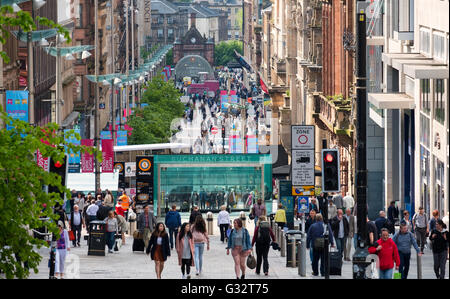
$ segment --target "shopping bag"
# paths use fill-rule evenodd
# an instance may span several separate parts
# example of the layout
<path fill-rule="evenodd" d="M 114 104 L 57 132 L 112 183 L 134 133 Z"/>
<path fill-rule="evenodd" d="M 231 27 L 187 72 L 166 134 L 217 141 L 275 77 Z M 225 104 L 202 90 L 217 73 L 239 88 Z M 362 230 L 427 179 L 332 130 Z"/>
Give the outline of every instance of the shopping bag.
<path fill-rule="evenodd" d="M 394 279 L 401 279 L 401 273 L 399 272 L 395 272 L 394 275 Z"/>
<path fill-rule="evenodd" d="M 256 260 L 254 256 L 253 255 L 253 251 L 247 258 L 247 267 L 250 269 L 254 269 L 256 266 Z"/>
<path fill-rule="evenodd" d="M 70 241 L 74 241 L 75 239 L 75 237 L 73 231 L 70 230 L 68 233 L 69 235 L 69 239 Z"/>

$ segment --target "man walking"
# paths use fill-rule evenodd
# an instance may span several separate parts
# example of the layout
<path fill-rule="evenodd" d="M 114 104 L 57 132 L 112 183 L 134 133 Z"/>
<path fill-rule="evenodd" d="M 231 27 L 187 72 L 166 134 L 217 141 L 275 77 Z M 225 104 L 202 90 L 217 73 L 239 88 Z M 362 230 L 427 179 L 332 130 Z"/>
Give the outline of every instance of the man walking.
<path fill-rule="evenodd" d="M 170 244 L 172 250 L 174 247 L 174 241 L 176 240 L 178 232 L 178 228 L 181 226 L 181 218 L 180 214 L 176 209 L 176 205 L 172 205 L 172 209 L 166 214 L 165 221 L 165 225 L 169 228 L 169 232 Z"/>
<path fill-rule="evenodd" d="M 138 220 L 138 230 L 142 237 L 146 248 L 148 247 L 148 245 L 151 235 L 155 227 L 157 221 L 155 216 L 152 214 L 150 214 L 149 210 L 150 210 L 148 205 L 146 205 L 144 209 L 144 213 L 140 213 Z"/>
<path fill-rule="evenodd" d="M 307 235 L 307 239 L 306 243 L 308 250 L 312 246 L 313 254 L 313 260 L 312 264 L 313 276 L 318 276 L 319 272 L 319 260 L 320 262 L 320 272 L 321 276 L 325 276 L 324 261 L 324 227 L 323 218 L 321 214 L 316 214 L 316 222 L 309 229 Z M 328 223 L 327 227 L 331 245 L 334 246 L 334 240 L 330 225 Z"/>
<path fill-rule="evenodd" d="M 348 207 L 345 212 L 346 212 L 345 217 L 348 223 L 348 227 L 349 227 L 347 236 L 344 243 L 345 244 L 344 249 L 344 260 L 347 261 L 351 261 L 350 256 L 352 244 L 352 242 L 354 235 L 357 230 L 356 225 L 356 221 L 355 216 L 351 214 L 351 208 Z"/>
<path fill-rule="evenodd" d="M 333 235 L 336 241 L 337 248 L 340 255 L 342 255 L 344 250 L 345 242 L 349 234 L 349 224 L 346 217 L 343 217 L 343 213 L 342 209 L 338 209 L 337 212 L 337 216 L 336 216 L 332 219 L 331 220 L 331 227 L 333 231 Z"/>
<path fill-rule="evenodd" d="M 258 198 L 257 201 L 257 203 L 253 205 L 253 214 L 255 218 L 254 217 L 255 226 L 256 228 L 257 222 L 259 217 L 263 215 L 266 216 L 266 209 L 264 204 L 263 203 L 261 198 Z"/>
<path fill-rule="evenodd" d="M 332 197 L 334 198 L 332 198 L 335 205 L 337 209 L 342 209 L 343 207 L 343 198 L 340 192 L 338 192 Z"/>
<path fill-rule="evenodd" d="M 413 234 L 408 231 L 408 227 L 406 223 L 400 223 L 400 231 L 395 234 L 393 238 L 394 243 L 396 244 L 398 249 L 400 260 L 399 272 L 401 273 L 401 279 L 407 279 L 408 274 L 410 265 L 411 251 L 411 246 L 415 246 L 414 247 L 420 257 L 422 254 L 418 246 L 415 238 Z"/>
<path fill-rule="evenodd" d="M 424 249 L 426 242 L 426 236 L 429 232 L 429 224 L 427 215 L 424 213 L 424 209 L 423 207 L 419 207 L 419 212 L 414 215 L 412 220 L 414 229 L 416 234 L 417 241 L 420 248 L 422 254 L 424 253 Z"/>
<path fill-rule="evenodd" d="M 347 192 L 346 196 L 343 199 L 343 205 L 345 210 L 349 209 L 350 208 L 352 212 L 355 204 L 354 198 L 351 196 L 350 192 Z"/>
<path fill-rule="evenodd" d="M 83 220 L 82 213 L 79 212 L 79 208 L 78 205 L 74 205 L 74 209 L 70 221 L 70 230 L 73 231 L 75 238 L 73 241 L 73 247 L 76 247 L 77 244 L 80 248 L 81 234 L 82 226 L 85 227 L 84 218 Z"/>

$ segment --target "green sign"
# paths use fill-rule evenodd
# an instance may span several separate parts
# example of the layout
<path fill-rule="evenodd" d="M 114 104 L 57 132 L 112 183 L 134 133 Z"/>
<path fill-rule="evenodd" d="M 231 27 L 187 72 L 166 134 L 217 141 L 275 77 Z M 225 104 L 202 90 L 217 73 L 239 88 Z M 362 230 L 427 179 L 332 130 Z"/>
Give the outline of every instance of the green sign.
<path fill-rule="evenodd" d="M 290 180 L 282 180 L 279 182 L 280 192 L 280 202 L 283 206 L 286 212 L 286 215 L 287 225 L 289 229 L 294 229 L 294 210 L 295 206 L 294 202 L 294 198 L 292 195 L 292 185 Z"/>

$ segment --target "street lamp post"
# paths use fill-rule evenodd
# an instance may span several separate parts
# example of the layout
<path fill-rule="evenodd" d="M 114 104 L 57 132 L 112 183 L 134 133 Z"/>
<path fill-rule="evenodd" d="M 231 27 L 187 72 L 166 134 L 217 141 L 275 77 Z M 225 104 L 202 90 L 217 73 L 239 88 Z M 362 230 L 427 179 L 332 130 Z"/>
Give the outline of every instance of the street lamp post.
<path fill-rule="evenodd" d="M 27 35 L 28 40 L 27 41 L 28 62 L 27 69 L 28 71 L 27 86 L 29 93 L 29 103 L 28 107 L 29 113 L 29 123 L 33 126 L 35 122 L 34 107 L 35 103 L 34 102 L 34 95 L 35 91 L 34 84 L 34 56 L 32 42 L 32 32 L 30 31 Z M 31 15 L 34 23 L 35 16 L 34 11 L 34 1 L 31 1 Z"/>
<path fill-rule="evenodd" d="M 99 132 L 100 134 L 99 126 L 100 122 L 99 103 L 99 87 L 97 82 L 95 89 L 95 96 L 94 119 L 94 131 L 95 136 L 94 140 L 94 144 L 98 152 L 100 151 L 100 143 Z M 99 63 L 99 48 L 98 41 L 99 41 L 98 34 L 98 0 L 94 0 L 95 10 L 95 75 L 98 79 Z M 100 187 L 100 164 L 95 154 L 94 156 L 95 176 L 95 190 L 98 190 Z"/>

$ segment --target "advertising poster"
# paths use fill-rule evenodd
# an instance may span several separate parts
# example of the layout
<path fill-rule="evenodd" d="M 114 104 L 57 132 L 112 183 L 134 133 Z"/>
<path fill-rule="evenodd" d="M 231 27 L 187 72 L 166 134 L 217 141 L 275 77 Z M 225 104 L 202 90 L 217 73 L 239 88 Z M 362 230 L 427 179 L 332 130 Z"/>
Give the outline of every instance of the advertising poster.
<path fill-rule="evenodd" d="M 28 112 L 28 101 L 29 91 L 18 91 L 6 90 L 6 111 L 8 115 L 14 119 L 18 119 L 27 122 L 29 121 Z M 8 131 L 12 127 L 7 126 Z"/>
<path fill-rule="evenodd" d="M 136 204 L 140 205 L 153 204 L 153 179 L 154 165 L 152 156 L 137 156 L 136 159 Z"/>
<path fill-rule="evenodd" d="M 84 152 L 81 156 L 81 171 L 84 173 L 90 173 L 94 172 L 94 158 L 93 154 L 89 154 L 88 152 Z M 94 146 L 94 140 L 92 139 L 82 139 L 81 141 L 81 145 L 84 146 L 90 146 L 90 147 Z"/>
<path fill-rule="evenodd" d="M 100 142 L 102 142 L 102 154 L 103 158 L 102 165 L 102 173 L 113 173 L 114 161 L 113 140 L 111 139 L 104 139 Z"/>

